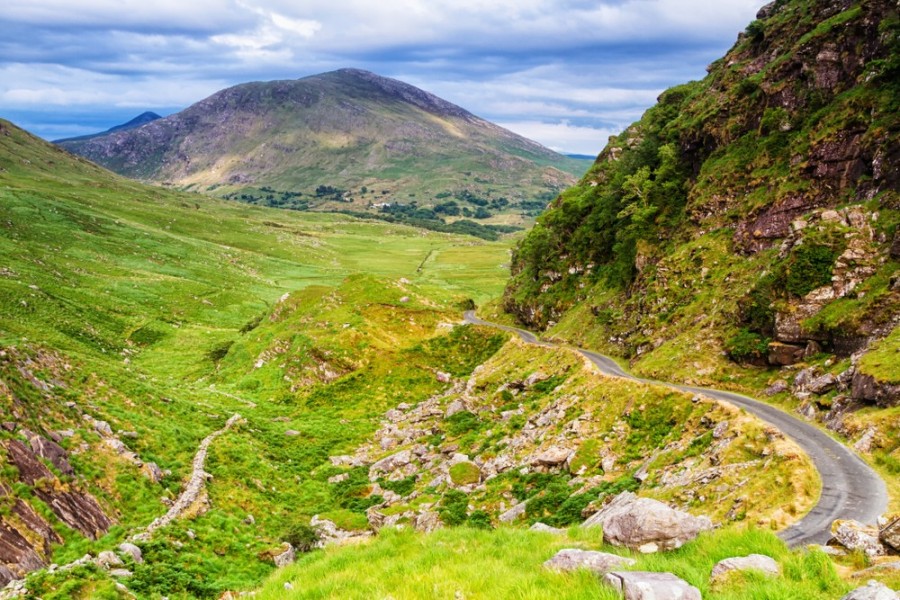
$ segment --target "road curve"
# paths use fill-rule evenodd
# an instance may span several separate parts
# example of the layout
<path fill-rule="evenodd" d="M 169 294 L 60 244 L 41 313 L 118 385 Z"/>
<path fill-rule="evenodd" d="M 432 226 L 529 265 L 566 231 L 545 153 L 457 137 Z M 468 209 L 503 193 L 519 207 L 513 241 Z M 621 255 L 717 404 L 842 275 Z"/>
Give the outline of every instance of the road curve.
<path fill-rule="evenodd" d="M 778 534 L 790 547 L 816 543 L 821 545 L 829 540 L 831 523 L 836 519 L 853 519 L 866 523 L 872 523 L 887 510 L 888 497 L 885 483 L 869 466 L 850 450 L 819 429 L 771 405 L 736 393 L 638 378 L 627 372 L 612 359 L 596 352 L 574 348 L 587 358 L 605 375 L 624 378 L 640 382 L 657 384 L 731 403 L 742 408 L 774 426 L 794 441 L 810 456 L 822 479 L 822 491 L 818 503 L 801 520 Z M 465 311 L 464 318 L 467 323 L 498 328 L 516 334 L 526 342 L 546 347 L 559 346 L 542 340 L 527 330 L 493 323 L 479 319 L 473 311 Z"/>

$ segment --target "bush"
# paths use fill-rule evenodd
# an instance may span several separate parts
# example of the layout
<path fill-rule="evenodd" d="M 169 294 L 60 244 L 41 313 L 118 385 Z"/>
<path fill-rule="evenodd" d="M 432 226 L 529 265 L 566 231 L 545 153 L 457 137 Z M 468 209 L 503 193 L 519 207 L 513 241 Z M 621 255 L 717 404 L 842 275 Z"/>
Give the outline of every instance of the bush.
<path fill-rule="evenodd" d="M 458 526 L 464 524 L 467 518 L 468 504 L 468 499 L 467 495 L 457 490 L 449 490 L 443 496 L 440 503 L 439 514 L 445 525 L 452 526 Z"/>
<path fill-rule="evenodd" d="M 451 481 L 456 485 L 468 485 L 478 483 L 481 478 L 481 473 L 479 467 L 473 463 L 469 462 L 459 462 L 450 467 L 449 474 Z"/>
<path fill-rule="evenodd" d="M 805 244 L 796 248 L 793 252 L 790 260 L 786 267 L 785 280 L 785 287 L 787 291 L 798 296 L 803 296 L 815 289 L 831 282 L 832 271 L 838 252 L 829 246 L 821 245 Z"/>
<path fill-rule="evenodd" d="M 752 332 L 744 327 L 735 335 L 725 342 L 725 348 L 730 358 L 735 361 L 739 362 L 748 361 L 761 358 L 767 355 L 770 339 L 757 333 Z"/>
<path fill-rule="evenodd" d="M 314 528 L 309 525 L 300 523 L 293 526 L 288 533 L 284 535 L 283 540 L 291 545 L 297 552 L 304 553 L 314 550 L 320 540 L 319 534 Z"/>

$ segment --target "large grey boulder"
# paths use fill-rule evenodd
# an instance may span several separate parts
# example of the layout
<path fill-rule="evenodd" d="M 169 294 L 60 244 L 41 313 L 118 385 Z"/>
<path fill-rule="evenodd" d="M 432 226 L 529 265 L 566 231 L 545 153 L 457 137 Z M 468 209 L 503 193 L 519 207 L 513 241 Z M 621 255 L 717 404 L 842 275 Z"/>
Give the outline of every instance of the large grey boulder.
<path fill-rule="evenodd" d="M 854 520 L 835 520 L 832 525 L 831 531 L 834 538 L 841 545 L 849 550 L 859 550 L 871 557 L 882 556 L 886 554 L 886 550 L 879 540 L 879 533 L 876 528 L 867 526 Z"/>
<path fill-rule="evenodd" d="M 719 562 L 712 568 L 711 579 L 715 579 L 728 573 L 734 571 L 743 571 L 754 570 L 762 572 L 768 575 L 776 576 L 780 574 L 781 570 L 780 566 L 775 560 L 768 556 L 757 554 L 751 554 L 747 556 L 727 558 Z"/>
<path fill-rule="evenodd" d="M 856 589 L 844 596 L 841 600 L 900 600 L 900 596 L 895 592 L 886 586 L 871 579 L 867 585 Z"/>
<path fill-rule="evenodd" d="M 623 492 L 583 523 L 582 527 L 602 526 L 604 541 L 613 545 L 624 546 L 645 553 L 674 549 L 697 537 L 701 531 L 713 529 L 713 525 L 708 517 L 696 517 L 685 512 L 672 508 L 661 502 L 647 498 L 640 498 L 630 492 Z"/>
<path fill-rule="evenodd" d="M 634 571 L 608 572 L 604 577 L 604 581 L 622 593 L 624 600 L 702 600 L 701 591 L 671 573 L 665 573 Z"/>
<path fill-rule="evenodd" d="M 575 549 L 562 549 L 550 559 L 544 562 L 543 566 L 548 569 L 567 572 L 579 569 L 587 569 L 599 574 L 604 574 L 616 569 L 634 565 L 636 561 L 632 559 L 604 552 Z"/>

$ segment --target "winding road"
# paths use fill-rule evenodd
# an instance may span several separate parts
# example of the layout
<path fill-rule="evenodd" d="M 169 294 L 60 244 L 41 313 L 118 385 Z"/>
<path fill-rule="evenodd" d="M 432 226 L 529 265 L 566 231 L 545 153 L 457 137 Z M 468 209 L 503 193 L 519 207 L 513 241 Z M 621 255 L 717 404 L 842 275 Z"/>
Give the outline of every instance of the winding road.
<path fill-rule="evenodd" d="M 663 385 L 683 391 L 697 394 L 736 405 L 774 426 L 798 444 L 811 458 L 821 477 L 822 489 L 818 503 L 799 521 L 777 535 L 791 547 L 809 544 L 823 544 L 831 538 L 830 527 L 834 519 L 853 519 L 866 523 L 872 523 L 887 510 L 888 497 L 885 483 L 869 466 L 850 450 L 819 429 L 773 406 L 740 394 L 712 389 L 668 383 L 635 377 L 610 358 L 598 353 L 578 348 L 573 348 L 593 363 L 604 375 L 624 378 L 640 382 Z M 473 311 L 465 311 L 464 318 L 467 323 L 497 328 L 517 334 L 525 342 L 546 347 L 561 347 L 560 345 L 544 341 L 527 330 L 493 323 L 479 319 Z"/>

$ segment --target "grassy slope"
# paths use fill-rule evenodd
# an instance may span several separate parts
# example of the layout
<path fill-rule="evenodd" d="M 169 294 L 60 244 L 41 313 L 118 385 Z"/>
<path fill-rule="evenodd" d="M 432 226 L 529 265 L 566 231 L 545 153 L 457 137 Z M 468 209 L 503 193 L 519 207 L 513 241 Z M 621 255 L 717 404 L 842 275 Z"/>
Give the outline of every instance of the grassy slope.
<path fill-rule="evenodd" d="M 541 564 L 561 548 L 600 549 L 626 555 L 621 549 L 603 548 L 598 532 L 573 529 L 563 536 L 508 529 L 491 532 L 461 528 L 436 532 L 424 538 L 405 532 L 386 532 L 373 543 L 359 548 L 334 548 L 304 558 L 296 564 L 274 574 L 257 597 L 264 599 L 285 598 L 394 598 L 405 600 L 419 598 L 457 598 L 478 599 L 501 598 L 538 599 L 551 597 L 569 600 L 595 598 L 614 600 L 621 596 L 603 585 L 596 576 L 586 571 L 567 574 L 555 573 L 542 568 Z M 770 600 L 809 600 L 838 598 L 848 587 L 838 578 L 828 558 L 819 552 L 791 554 L 772 534 L 760 531 L 741 533 L 726 530 L 708 534 L 674 552 L 662 555 L 640 556 L 634 569 L 673 572 L 699 588 L 705 598 L 716 600 L 756 598 Z M 735 554 L 760 553 L 774 557 L 782 566 L 783 576 L 768 578 L 751 574 L 730 579 L 726 585 L 710 586 L 709 574 L 715 562 Z M 291 583 L 293 590 L 285 590 L 284 583 Z"/>

